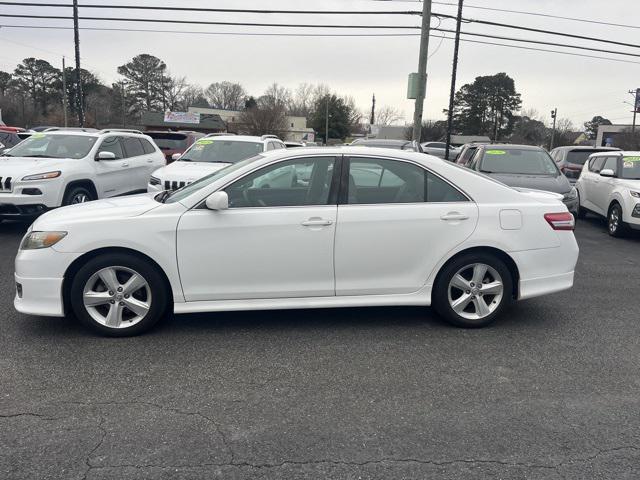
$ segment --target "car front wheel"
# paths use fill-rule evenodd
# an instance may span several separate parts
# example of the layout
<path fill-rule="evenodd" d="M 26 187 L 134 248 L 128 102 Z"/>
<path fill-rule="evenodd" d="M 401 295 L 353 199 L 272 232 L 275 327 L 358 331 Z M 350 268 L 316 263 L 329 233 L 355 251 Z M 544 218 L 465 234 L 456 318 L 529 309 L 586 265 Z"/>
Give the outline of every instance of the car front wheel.
<path fill-rule="evenodd" d="M 72 187 L 65 193 L 62 204 L 64 206 L 85 203 L 90 201 L 95 200 L 94 195 L 86 188 L 82 186 L 78 186 L 76 187 Z"/>
<path fill-rule="evenodd" d="M 489 325 L 512 302 L 513 282 L 512 275 L 503 261 L 496 256 L 489 254 L 467 254 L 455 259 L 446 266 L 438 277 L 433 293 L 433 305 L 437 312 L 445 319 L 452 324 L 460 327 L 471 328 L 477 328 Z"/>
<path fill-rule="evenodd" d="M 610 207 L 607 218 L 608 231 L 611 236 L 618 237 L 623 237 L 626 233 L 626 225 L 623 221 L 622 209 L 619 204 L 615 204 Z"/>
<path fill-rule="evenodd" d="M 106 254 L 90 260 L 80 269 L 72 280 L 70 300 L 75 314 L 84 324 L 97 333 L 108 336 L 128 336 L 140 334 L 154 326 L 166 313 L 168 302 L 167 290 L 161 274 L 147 261 L 130 254 Z"/>

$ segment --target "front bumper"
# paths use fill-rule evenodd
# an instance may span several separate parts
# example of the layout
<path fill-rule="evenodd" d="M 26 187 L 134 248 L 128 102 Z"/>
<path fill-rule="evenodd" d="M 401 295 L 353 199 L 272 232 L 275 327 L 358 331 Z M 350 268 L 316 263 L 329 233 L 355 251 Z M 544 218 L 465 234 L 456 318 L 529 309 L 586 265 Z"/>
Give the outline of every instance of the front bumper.
<path fill-rule="evenodd" d="M 69 265 L 82 254 L 78 253 L 65 253 L 57 251 L 51 247 L 42 249 L 28 250 L 19 250 L 15 260 L 15 270 L 16 294 L 13 302 L 16 310 L 22 313 L 34 315 L 59 317 L 64 316 L 63 287 L 64 277 Z"/>
<path fill-rule="evenodd" d="M 572 214 L 577 215 L 579 208 L 579 201 L 577 196 L 576 198 L 572 199 L 563 199 L 563 202 L 567 208 Z"/>

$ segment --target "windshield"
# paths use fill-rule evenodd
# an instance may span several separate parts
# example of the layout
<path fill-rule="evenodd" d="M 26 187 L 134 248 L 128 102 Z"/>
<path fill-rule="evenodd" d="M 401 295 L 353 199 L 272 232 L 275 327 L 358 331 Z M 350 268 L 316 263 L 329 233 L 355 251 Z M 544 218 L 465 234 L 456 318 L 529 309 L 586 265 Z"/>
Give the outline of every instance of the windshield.
<path fill-rule="evenodd" d="M 221 139 L 206 138 L 197 141 L 179 160 L 180 161 L 208 162 L 213 163 L 235 163 L 257 155 L 263 151 L 263 143 Z"/>
<path fill-rule="evenodd" d="M 39 133 L 35 133 L 13 148 L 5 155 L 15 157 L 56 158 L 61 158 L 80 159 L 86 157 L 97 140 L 97 137 L 82 135 L 48 134 Z"/>
<path fill-rule="evenodd" d="M 544 150 L 518 149 L 508 148 L 510 149 L 489 149 L 484 152 L 481 164 L 480 171 L 486 173 L 512 174 L 535 175 L 558 176 L 559 172 L 555 164 L 549 155 Z"/>
<path fill-rule="evenodd" d="M 187 142 L 188 138 L 185 134 L 165 133 L 149 133 L 148 135 L 152 138 L 158 147 L 162 150 L 185 150 L 187 147 Z"/>
<path fill-rule="evenodd" d="M 573 164 L 584 165 L 584 164 L 591 154 L 599 152 L 607 151 L 608 150 L 588 149 L 584 149 L 580 150 L 572 150 L 567 153 L 566 161 Z"/>
<path fill-rule="evenodd" d="M 640 180 L 640 156 L 625 156 L 623 158 L 622 171 L 621 178 L 626 179 Z"/>
<path fill-rule="evenodd" d="M 263 157 L 258 155 L 244 160 L 228 166 L 221 169 L 190 184 L 174 192 L 164 200 L 167 203 L 173 203 L 178 202 L 199 190 L 205 187 L 231 173 L 242 168 L 246 165 Z"/>

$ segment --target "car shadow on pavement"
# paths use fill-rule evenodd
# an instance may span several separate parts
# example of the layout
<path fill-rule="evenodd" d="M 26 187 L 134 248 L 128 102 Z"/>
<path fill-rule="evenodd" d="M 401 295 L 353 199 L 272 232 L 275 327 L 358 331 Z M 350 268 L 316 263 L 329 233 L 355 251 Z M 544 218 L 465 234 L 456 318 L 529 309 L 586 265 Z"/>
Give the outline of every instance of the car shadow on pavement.
<path fill-rule="evenodd" d="M 609 236 L 607 228 L 607 223 L 605 218 L 592 214 L 587 214 L 586 218 L 580 219 L 576 222 L 576 228 L 578 231 L 581 227 L 581 224 L 588 224 L 593 227 L 601 231 L 605 235 Z M 623 240 L 636 241 L 640 241 L 640 230 L 629 229 L 629 230 L 625 236 L 621 238 L 616 238 L 610 237 L 614 240 Z"/>

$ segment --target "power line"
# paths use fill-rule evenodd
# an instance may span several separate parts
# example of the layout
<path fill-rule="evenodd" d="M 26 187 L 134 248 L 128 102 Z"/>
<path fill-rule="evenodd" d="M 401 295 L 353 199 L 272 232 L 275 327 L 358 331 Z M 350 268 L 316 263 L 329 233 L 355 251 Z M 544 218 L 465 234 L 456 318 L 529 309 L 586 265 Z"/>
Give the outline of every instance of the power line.
<path fill-rule="evenodd" d="M 330 11 L 322 10 L 286 10 L 264 9 L 242 9 L 220 8 L 188 7 L 162 6 L 122 5 L 86 4 L 83 3 L 79 8 L 110 9 L 150 10 L 173 11 L 198 12 L 229 13 L 281 14 L 344 15 L 421 15 L 421 11 L 401 11 L 397 10 L 387 11 L 377 11 L 357 10 L 359 11 L 337 10 Z M 18 2 L 12 1 L 0 1 L 0 5 L 27 7 L 54 7 L 70 8 L 72 5 L 52 3 Z"/>
<path fill-rule="evenodd" d="M 541 17 L 558 19 L 570 21 L 618 27 L 636 29 L 640 29 L 640 26 L 636 25 L 625 24 L 609 22 L 584 18 L 576 18 L 528 11 L 504 9 L 498 8 L 475 5 L 465 4 L 465 8 L 502 12 Z M 370 0 L 374 1 L 392 3 L 420 3 L 422 0 L 399 0 L 395 1 L 389 0 Z M 456 6 L 456 3 L 435 1 L 432 3 L 447 6 Z"/>
<path fill-rule="evenodd" d="M 184 20 L 152 19 L 146 18 L 142 19 L 117 17 L 89 17 L 79 17 L 80 20 L 156 23 L 211 25 L 290 28 L 324 28 L 347 29 L 380 29 L 385 30 L 420 29 L 420 26 L 412 25 L 357 25 L 315 24 L 305 24 L 246 22 L 230 22 L 195 20 Z M 480 24 L 553 35 L 611 44 L 635 48 L 640 48 L 640 44 L 634 44 L 599 38 L 528 27 L 476 19 L 463 18 L 464 23 L 476 23 Z M 8 14 L 0 14 L 1 17 L 62 20 L 69 20 L 73 17 L 46 15 Z M 457 17 L 449 15 L 434 13 L 433 17 L 454 19 Z M 163 7 L 150 7 L 154 9 Z"/>
<path fill-rule="evenodd" d="M 258 32 L 214 32 L 175 30 L 143 29 L 119 28 L 97 27 L 80 27 L 80 30 L 95 31 L 144 33 L 214 35 L 278 37 L 356 37 L 376 38 L 397 37 L 412 37 L 421 36 L 417 33 L 373 33 L 369 34 L 365 33 L 280 33 Z M 466 39 L 460 39 L 464 42 L 505 47 L 519 49 L 552 53 L 580 57 L 634 64 L 640 64 L 640 62 L 600 56 L 575 53 L 549 49 L 545 49 L 500 43 Z M 60 30 L 71 30 L 71 27 L 53 26 L 15 25 L 0 25 L 0 28 L 26 28 Z M 441 36 L 436 37 L 448 40 L 453 40 L 453 37 Z"/>

